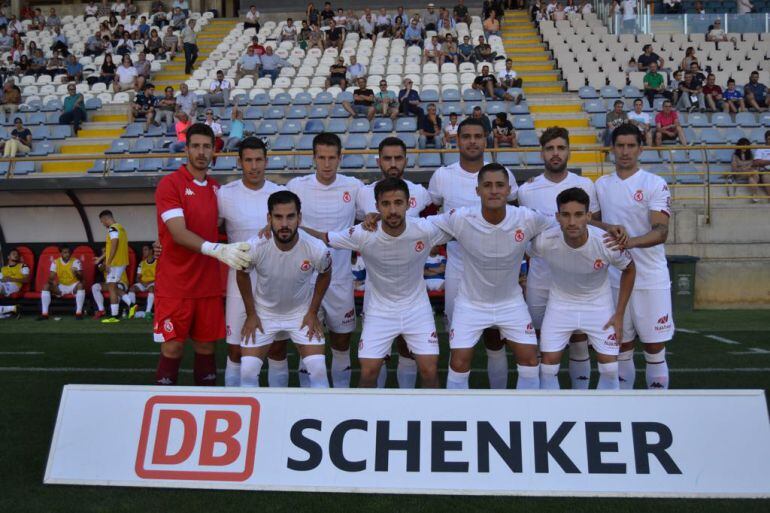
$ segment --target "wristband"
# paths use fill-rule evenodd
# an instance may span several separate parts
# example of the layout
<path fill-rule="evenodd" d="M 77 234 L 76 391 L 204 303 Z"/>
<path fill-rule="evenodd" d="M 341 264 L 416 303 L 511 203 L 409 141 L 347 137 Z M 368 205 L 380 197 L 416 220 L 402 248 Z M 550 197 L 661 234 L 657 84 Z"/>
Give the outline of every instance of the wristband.
<path fill-rule="evenodd" d="M 219 244 L 218 243 L 214 243 L 207 241 L 205 241 L 201 244 L 200 251 L 202 254 L 210 256 L 214 253 L 217 248 Z"/>

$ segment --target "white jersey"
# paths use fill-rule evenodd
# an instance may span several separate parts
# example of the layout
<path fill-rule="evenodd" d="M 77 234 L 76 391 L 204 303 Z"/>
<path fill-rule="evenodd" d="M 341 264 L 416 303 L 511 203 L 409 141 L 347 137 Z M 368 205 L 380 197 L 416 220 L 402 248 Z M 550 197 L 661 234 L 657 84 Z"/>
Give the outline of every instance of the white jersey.
<path fill-rule="evenodd" d="M 422 185 L 414 183 L 408 180 L 404 180 L 408 187 L 410 195 L 409 202 L 409 207 L 407 211 L 407 216 L 416 217 L 431 203 L 431 197 L 427 190 Z M 364 219 L 365 215 L 371 213 L 377 213 L 374 189 L 378 181 L 361 187 L 356 198 L 356 215 L 358 219 Z"/>
<path fill-rule="evenodd" d="M 375 232 L 366 231 L 360 225 L 341 232 L 332 232 L 328 234 L 330 247 L 359 251 L 366 261 L 367 274 L 364 301 L 364 313 L 372 312 L 380 315 L 384 312 L 398 313 L 430 303 L 423 278 L 425 262 L 429 256 L 432 247 L 446 243 L 450 237 L 427 219 L 416 219 L 407 217 L 405 231 L 396 238 L 385 233 L 380 225 Z"/>
<path fill-rule="evenodd" d="M 251 263 L 256 272 L 257 277 L 255 291 L 256 312 L 260 317 L 287 318 L 305 314 L 312 298 L 314 287 L 314 272 L 327 272 L 331 266 L 330 252 L 322 242 L 299 229 L 298 234 L 299 239 L 291 250 L 283 251 L 276 246 L 274 237 L 268 238 L 255 237 L 249 240 L 250 247 L 249 252 Z"/>
<path fill-rule="evenodd" d="M 444 212 L 465 207 L 480 207 L 480 199 L 476 192 L 478 173 L 469 172 L 463 169 L 459 162 L 438 168 L 431 177 L 428 188 L 433 204 L 438 206 L 443 205 Z M 461 265 L 463 256 L 462 250 L 457 242 L 448 242 L 447 247 L 448 264 Z M 511 193 L 507 200 L 512 201 L 516 199 L 518 187 L 513 174 L 509 171 L 509 179 L 511 187 Z"/>
<path fill-rule="evenodd" d="M 650 211 L 662 212 L 669 217 L 671 200 L 669 189 L 663 178 L 640 169 L 625 180 L 620 179 L 616 173 L 599 178 L 595 185 L 603 222 L 624 226 L 630 237 L 642 236 L 651 230 Z M 670 280 L 665 253 L 664 245 L 660 244 L 649 248 L 633 248 L 629 250 L 635 262 L 636 268 L 635 289 L 670 289 Z M 610 269 L 611 286 L 615 288 L 619 287 L 620 272 Z"/>
<path fill-rule="evenodd" d="M 312 229 L 323 232 L 344 231 L 355 224 L 356 208 L 355 200 L 359 190 L 363 185 L 361 181 L 355 178 L 337 174 L 334 182 L 329 185 L 321 184 L 313 173 L 290 180 L 287 184 L 286 188 L 299 196 L 302 204 L 302 224 Z M 346 250 L 331 250 L 333 264 L 332 283 L 352 282 L 351 259 L 350 252 Z"/>
<path fill-rule="evenodd" d="M 633 259 L 627 251 L 613 251 L 606 247 L 603 239 L 605 232 L 598 228 L 588 225 L 588 241 L 580 248 L 573 248 L 566 244 L 561 228 L 557 226 L 549 229 L 532 240 L 530 247 L 531 254 L 548 261 L 552 278 L 549 294 L 549 302 L 557 302 L 561 305 L 567 304 L 579 309 L 604 308 L 608 305 L 612 305 L 612 297 L 608 274 L 610 266 L 622 272 Z"/>
<path fill-rule="evenodd" d="M 492 224 L 484 219 L 480 207 L 464 208 L 428 218 L 437 226 L 454 237 L 462 247 L 465 263 L 457 299 L 458 303 L 462 301 L 478 306 L 489 307 L 501 306 L 522 299 L 522 292 L 518 280 L 521 263 L 528 241 L 550 227 L 550 220 L 541 214 L 524 207 L 506 206 L 506 217 L 498 224 Z"/>
<path fill-rule="evenodd" d="M 518 199 L 519 205 L 535 210 L 551 219 L 552 226 L 558 225 L 555 215 L 557 211 L 556 200 L 557 195 L 567 189 L 577 187 L 583 189 L 588 195 L 590 200 L 589 211 L 594 212 L 599 211 L 599 204 L 596 197 L 594 183 L 589 179 L 568 171 L 566 177 L 560 182 L 552 182 L 542 174 L 536 177 L 531 181 L 523 184 L 518 190 Z M 527 288 L 546 290 L 550 289 L 550 275 L 547 262 L 543 258 L 532 257 L 532 253 L 527 276 Z"/>
<path fill-rule="evenodd" d="M 258 236 L 260 230 L 268 224 L 267 217 L 267 199 L 273 193 L 285 188 L 266 179 L 262 188 L 258 190 L 252 190 L 246 187 L 241 180 L 237 180 L 220 187 L 217 191 L 219 218 L 223 220 L 229 242 L 242 242 Z M 226 295 L 230 297 L 240 297 L 236 281 L 236 271 L 231 268 L 228 272 Z M 256 282 L 256 275 L 252 273 L 252 283 Z"/>

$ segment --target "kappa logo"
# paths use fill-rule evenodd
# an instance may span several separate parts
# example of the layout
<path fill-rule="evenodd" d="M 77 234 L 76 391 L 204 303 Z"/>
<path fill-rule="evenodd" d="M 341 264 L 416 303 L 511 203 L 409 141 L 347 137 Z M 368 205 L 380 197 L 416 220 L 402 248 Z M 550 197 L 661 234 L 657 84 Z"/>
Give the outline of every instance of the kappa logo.
<path fill-rule="evenodd" d="M 424 250 L 425 246 L 424 242 L 420 240 L 415 244 L 415 248 L 416 252 L 421 252 Z"/>
<path fill-rule="evenodd" d="M 304 272 L 308 271 L 311 267 L 311 264 L 309 260 L 304 260 L 301 265 L 300 268 L 300 270 Z"/>
<path fill-rule="evenodd" d="M 514 238 L 516 242 L 521 242 L 523 241 L 525 237 L 524 232 L 520 229 L 518 229 L 515 231 Z"/>
<path fill-rule="evenodd" d="M 349 203 L 351 200 L 351 196 L 349 192 L 347 191 L 346 190 L 343 194 L 342 198 L 345 203 Z"/>
<path fill-rule="evenodd" d="M 605 264 L 604 263 L 601 259 L 596 259 L 593 265 L 593 267 L 595 270 L 599 270 L 603 268 Z"/>
<path fill-rule="evenodd" d="M 193 190 L 189 188 L 185 188 L 185 195 L 188 196 L 194 196 L 195 194 Z"/>
<path fill-rule="evenodd" d="M 635 201 L 640 202 L 644 200 L 644 194 L 642 190 L 638 190 L 634 193 L 634 197 L 633 195 Z"/>
<path fill-rule="evenodd" d="M 428 342 L 431 344 L 438 344 L 438 339 L 436 331 L 434 331 L 430 334 Z"/>
<path fill-rule="evenodd" d="M 671 328 L 671 324 L 669 314 L 666 314 L 658 319 L 655 328 L 654 326 L 655 331 L 665 331 Z"/>
<path fill-rule="evenodd" d="M 410 208 L 414 208 L 418 205 L 417 204 L 416 198 L 410 196 L 409 203 Z"/>
<path fill-rule="evenodd" d="M 610 346 L 618 346 L 619 344 L 617 340 L 617 335 L 614 333 L 612 333 L 607 336 L 606 343 Z"/>

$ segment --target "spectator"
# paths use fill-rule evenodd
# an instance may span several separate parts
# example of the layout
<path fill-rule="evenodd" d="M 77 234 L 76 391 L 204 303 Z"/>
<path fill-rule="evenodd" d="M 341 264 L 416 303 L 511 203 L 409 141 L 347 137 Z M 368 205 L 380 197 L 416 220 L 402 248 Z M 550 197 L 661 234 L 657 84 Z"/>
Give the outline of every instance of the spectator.
<path fill-rule="evenodd" d="M 422 32 L 418 25 L 417 20 L 412 19 L 404 34 L 404 39 L 407 46 L 418 46 L 422 47 L 423 43 L 423 39 Z"/>
<path fill-rule="evenodd" d="M 419 139 L 419 145 L 420 149 L 426 149 L 429 145 L 437 149 L 443 148 L 442 127 L 441 119 L 437 114 L 436 104 L 430 103 L 427 107 L 427 113 L 418 121 Z"/>
<path fill-rule="evenodd" d="M 650 114 L 643 112 L 643 102 L 641 98 L 635 99 L 633 104 L 634 110 L 628 113 L 628 121 L 639 129 L 643 136 L 647 146 L 652 146 L 653 139 L 652 130 L 652 120 Z"/>
<path fill-rule="evenodd" d="M 637 0 L 621 0 L 622 20 L 622 33 L 636 33 L 637 11 Z"/>
<path fill-rule="evenodd" d="M 517 95 L 515 98 L 511 95 L 503 88 L 499 86 L 496 77 L 489 73 L 489 66 L 483 65 L 481 75 L 476 77 L 472 85 L 473 89 L 477 89 L 483 93 L 485 97 L 493 100 L 498 99 L 508 101 L 514 101 L 517 105 L 521 100 L 521 95 Z"/>
<path fill-rule="evenodd" d="M 445 41 L 443 46 L 444 56 L 443 61 L 447 63 L 454 63 L 456 66 L 459 65 L 459 56 L 458 47 L 451 33 L 445 36 Z"/>
<path fill-rule="evenodd" d="M 174 126 L 177 140 L 170 145 L 170 153 L 180 153 L 185 150 L 186 144 L 187 131 L 192 124 L 190 117 L 183 111 L 178 111 L 175 116 L 177 120 Z"/>
<path fill-rule="evenodd" d="M 151 27 L 147 22 L 147 18 L 145 16 L 141 16 L 139 25 L 138 30 L 139 39 L 146 40 L 149 34 Z"/>
<path fill-rule="evenodd" d="M 453 11 L 453 17 L 457 23 L 463 23 L 470 24 L 471 21 L 468 9 L 464 4 L 464 0 L 458 0 L 458 4 L 454 6 Z"/>
<path fill-rule="evenodd" d="M 367 12 L 360 18 L 359 23 L 359 30 L 361 38 L 371 39 L 375 39 L 375 35 L 376 31 L 375 27 L 376 25 L 376 21 L 371 12 Z"/>
<path fill-rule="evenodd" d="M 345 26 L 346 33 L 358 33 L 360 29 L 360 23 L 358 18 L 353 10 L 348 10 L 346 17 L 346 21 Z"/>
<path fill-rule="evenodd" d="M 500 23 L 494 10 L 491 10 L 488 17 L 484 20 L 483 25 L 485 36 L 488 40 L 492 36 L 500 36 Z"/>
<path fill-rule="evenodd" d="M 11 115 L 16 113 L 21 103 L 21 91 L 18 86 L 16 86 L 12 78 L 8 78 L 3 85 L 2 96 L 2 104 L 0 104 L 0 109 L 5 113 Z"/>
<path fill-rule="evenodd" d="M 671 95 L 672 104 L 677 106 L 680 93 L 679 86 L 682 80 L 682 70 L 677 70 L 672 73 L 672 78 L 669 82 L 666 89 Z"/>
<path fill-rule="evenodd" d="M 13 39 L 7 32 L 7 26 L 0 26 L 0 52 L 6 52 L 10 50 L 13 46 Z"/>
<path fill-rule="evenodd" d="M 561 2 L 557 2 L 556 7 L 551 14 L 551 20 L 555 22 L 558 21 L 563 21 L 567 19 L 567 12 L 564 7 L 564 6 Z"/>
<path fill-rule="evenodd" d="M 183 46 L 185 57 L 185 74 L 191 74 L 193 69 L 194 64 L 198 56 L 197 35 L 195 31 L 195 20 L 191 19 L 181 32 L 181 39 Z"/>
<path fill-rule="evenodd" d="M 651 44 L 646 44 L 643 48 L 643 54 L 641 54 L 637 60 L 637 65 L 638 71 L 649 71 L 651 63 L 657 64 L 657 69 L 663 69 L 665 65 L 664 61 L 658 54 L 654 53 Z"/>
<path fill-rule="evenodd" d="M 68 47 L 68 41 L 65 35 L 61 33 L 61 28 L 58 26 L 54 27 L 54 32 L 51 43 L 50 49 L 52 52 L 61 51 L 65 56 L 69 54 Z"/>
<path fill-rule="evenodd" d="M 672 98 L 670 91 L 666 91 L 666 86 L 664 78 L 662 74 L 658 72 L 658 66 L 657 62 L 653 61 L 649 63 L 648 72 L 643 76 L 644 94 L 648 101 L 649 107 L 653 107 L 654 100 L 657 95 L 661 95 L 671 100 Z"/>
<path fill-rule="evenodd" d="M 96 18 L 98 13 L 99 7 L 94 1 L 90 1 L 84 8 L 84 20 L 92 17 Z"/>
<path fill-rule="evenodd" d="M 484 130 L 487 135 L 487 147 L 491 147 L 493 144 L 492 127 L 491 123 L 489 119 L 482 111 L 481 106 L 475 106 L 473 109 L 470 117 L 474 119 L 478 119 L 484 126 Z"/>
<path fill-rule="evenodd" d="M 133 101 L 130 105 L 129 112 L 129 123 L 133 123 L 136 119 L 145 119 L 145 132 L 149 130 L 150 125 L 160 125 L 155 120 L 155 111 L 158 101 L 154 94 L 154 85 L 148 82 L 136 95 Z"/>
<path fill-rule="evenodd" d="M 334 19 L 332 19 L 329 24 L 329 28 L 326 33 L 326 39 L 325 48 L 336 48 L 340 52 L 345 39 L 345 31 L 344 26 L 338 26 Z"/>
<path fill-rule="evenodd" d="M 46 20 L 40 8 L 35 8 L 34 13 L 35 13 L 27 30 L 36 30 L 41 31 L 45 29 L 46 24 Z"/>
<path fill-rule="evenodd" d="M 720 19 L 716 19 L 713 24 L 712 28 L 708 32 L 706 35 L 706 40 L 712 42 L 718 43 L 723 42 L 731 42 L 735 44 L 738 42 L 734 37 L 730 38 L 725 32 L 722 28 Z"/>
<path fill-rule="evenodd" d="M 582 0 L 582 3 L 580 7 L 580 13 L 584 15 L 585 17 L 585 15 L 593 13 L 593 6 L 590 2 L 589 0 Z"/>
<path fill-rule="evenodd" d="M 207 109 L 205 112 L 205 116 L 204 123 L 211 128 L 215 135 L 214 148 L 215 153 L 219 153 L 224 146 L 223 135 L 223 130 L 221 125 L 218 121 L 214 114 L 212 109 Z"/>
<path fill-rule="evenodd" d="M 165 50 L 163 46 L 163 42 L 159 35 L 157 30 L 153 28 L 150 33 L 145 45 L 145 51 L 151 54 L 157 58 L 161 59 L 165 58 Z"/>
<path fill-rule="evenodd" d="M 269 76 L 274 83 L 280 72 L 281 68 L 289 65 L 288 62 L 279 56 L 274 54 L 271 46 L 267 46 L 265 49 L 265 54 L 260 57 L 262 66 L 260 72 L 260 77 Z"/>
<path fill-rule="evenodd" d="M 11 130 L 10 137 L 4 144 L 3 155 L 4 158 L 14 158 L 17 154 L 21 153 L 23 154 L 31 151 L 32 137 L 31 131 L 23 126 L 22 119 L 18 117 L 14 119 L 14 128 Z"/>
<path fill-rule="evenodd" d="M 250 75 L 255 81 L 259 78 L 260 58 L 255 53 L 253 47 L 249 46 L 247 49 L 246 54 L 242 55 L 238 61 L 235 76 L 237 81 L 238 81 L 245 76 Z"/>
<path fill-rule="evenodd" d="M 505 65 L 505 69 L 500 71 L 498 74 L 498 79 L 501 87 L 505 89 L 516 88 L 521 88 L 523 84 L 522 79 L 517 77 L 517 73 L 512 67 L 513 62 L 512 59 L 506 59 Z"/>
<path fill-rule="evenodd" d="M 177 112 L 183 112 L 191 119 L 195 119 L 197 109 L 198 101 L 195 95 L 190 93 L 188 86 L 185 82 L 180 85 L 180 93 L 176 98 L 176 108 Z"/>
<path fill-rule="evenodd" d="M 448 11 L 444 10 L 441 15 L 438 21 L 438 35 L 441 37 L 447 37 L 449 34 L 456 38 L 457 36 L 456 23 L 453 18 L 449 15 Z"/>
<path fill-rule="evenodd" d="M 287 18 L 286 24 L 281 28 L 280 37 L 280 42 L 286 41 L 297 42 L 298 33 L 295 25 L 292 18 Z"/>
<path fill-rule="evenodd" d="M 83 54 L 85 56 L 98 56 L 104 53 L 105 47 L 104 42 L 101 38 L 98 33 L 89 36 L 85 44 Z"/>
<path fill-rule="evenodd" d="M 100 72 L 98 76 L 91 75 L 87 79 L 88 84 L 92 86 L 97 83 L 103 83 L 107 85 L 113 84 L 115 80 L 116 68 L 111 54 L 107 53 L 100 68 Z"/>
<path fill-rule="evenodd" d="M 49 15 L 46 19 L 45 26 L 52 29 L 57 28 L 61 28 L 62 23 L 56 12 L 55 8 L 50 8 Z"/>
<path fill-rule="evenodd" d="M 428 291 L 439 291 L 444 290 L 445 275 L 446 267 L 446 256 L 442 255 L 439 250 L 439 247 L 435 246 L 431 248 L 429 256 L 426 260 L 424 268 L 424 277 L 426 285 Z"/>
<path fill-rule="evenodd" d="M 705 82 L 707 76 L 701 71 L 699 63 L 695 62 L 691 64 L 690 72 L 691 71 L 694 77 L 702 86 Z"/>
<path fill-rule="evenodd" d="M 56 51 L 53 55 L 48 61 L 46 69 L 46 73 L 54 80 L 56 76 L 66 74 L 65 62 L 60 52 Z"/>
<path fill-rule="evenodd" d="M 656 146 L 661 146 L 664 140 L 671 141 L 675 141 L 678 139 L 681 145 L 685 146 L 688 144 L 683 130 L 679 122 L 678 116 L 678 112 L 672 108 L 672 104 L 670 100 L 666 99 L 663 104 L 662 111 L 655 116 L 655 126 L 656 124 L 655 138 Z"/>
<path fill-rule="evenodd" d="M 663 5 L 665 14 L 682 14 L 682 9 L 681 0 L 665 0 Z"/>
<path fill-rule="evenodd" d="M 749 108 L 762 112 L 767 110 L 768 105 L 766 100 L 767 92 L 767 87 L 759 82 L 759 74 L 757 71 L 753 71 L 750 75 L 750 79 L 749 83 L 745 85 L 744 90 L 745 101 Z"/>
<path fill-rule="evenodd" d="M 737 0 L 736 5 L 738 14 L 747 14 L 753 12 L 754 7 L 750 0 Z"/>
<path fill-rule="evenodd" d="M 222 103 L 224 109 L 229 105 L 229 97 L 232 89 L 232 85 L 230 81 L 226 79 L 222 70 L 218 70 L 216 73 L 216 79 L 211 82 L 208 93 L 203 96 L 203 100 L 204 106 L 209 110 L 213 102 Z"/>
<path fill-rule="evenodd" d="M 308 45 L 308 41 L 310 33 L 310 29 L 309 26 L 305 20 L 301 20 L 301 27 L 299 31 L 297 41 L 300 48 L 307 51 Z"/>
<path fill-rule="evenodd" d="M 163 39 L 163 48 L 165 52 L 166 56 L 169 60 L 173 60 L 176 54 L 180 49 L 180 41 L 179 37 L 175 34 L 172 27 L 167 27 L 165 35 Z"/>
<path fill-rule="evenodd" d="M 686 110 L 689 112 L 699 109 L 705 109 L 705 103 L 702 90 L 702 84 L 697 80 L 697 76 L 690 71 L 686 71 L 684 79 L 679 85 L 680 91 L 680 95 L 677 108 L 681 110 Z"/>
<path fill-rule="evenodd" d="M 83 67 L 78 61 L 74 54 L 70 54 L 67 59 L 65 64 L 66 76 L 65 82 L 81 82 L 83 78 Z"/>
<path fill-rule="evenodd" d="M 493 52 L 490 45 L 485 42 L 484 36 L 479 36 L 478 40 L 478 44 L 474 49 L 475 62 L 486 62 L 493 63 L 496 57 L 496 52 Z"/>
<path fill-rule="evenodd" d="M 355 55 L 350 55 L 350 64 L 347 68 L 347 76 L 350 81 L 353 82 L 357 81 L 357 79 L 362 77 L 366 78 L 366 67 L 362 64 L 358 63 Z"/>
<path fill-rule="evenodd" d="M 150 19 L 152 24 L 156 25 L 161 28 L 165 25 L 168 24 L 166 16 L 167 13 L 165 4 L 160 0 L 153 0 L 150 10 Z"/>
<path fill-rule="evenodd" d="M 736 87 L 735 79 L 730 78 L 727 82 L 727 89 L 724 91 L 723 96 L 724 100 L 729 112 L 733 113 L 742 112 L 746 110 L 743 94 Z"/>
<path fill-rule="evenodd" d="M 770 199 L 770 174 L 767 173 L 767 167 L 770 166 L 770 149 L 762 148 L 755 151 L 753 164 L 758 171 L 762 171 L 765 173 L 757 175 L 757 184 L 762 184 L 765 191 L 765 197 Z M 764 133 L 766 147 L 770 145 L 770 129 Z"/>
<path fill-rule="evenodd" d="M 395 23 L 396 19 L 400 18 L 403 24 L 405 25 L 409 22 L 409 18 L 407 14 L 405 12 L 403 6 L 399 6 L 395 15 L 392 19 L 392 22 Z"/>
<path fill-rule="evenodd" d="M 451 112 L 449 115 L 449 122 L 444 127 L 443 132 L 443 136 L 444 142 L 447 147 L 453 148 L 457 148 L 457 131 L 459 127 L 458 116 L 456 112 Z"/>
<path fill-rule="evenodd" d="M 326 87 L 339 86 L 343 91 L 346 90 L 348 84 L 347 79 L 347 68 L 344 63 L 344 57 L 340 56 L 335 63 L 330 66 L 329 70 L 330 74 L 326 82 Z"/>
<path fill-rule="evenodd" d="M 309 26 L 318 25 L 320 20 L 320 14 L 318 10 L 313 6 L 315 5 L 311 2 L 307 4 L 306 13 L 306 20 Z"/>
<path fill-rule="evenodd" d="M 375 23 L 375 34 L 379 35 L 381 34 L 386 37 L 389 36 L 392 23 L 390 16 L 386 12 L 386 8 L 381 8 L 376 18 Z"/>
<path fill-rule="evenodd" d="M 317 48 L 323 51 L 324 50 L 325 40 L 324 32 L 316 25 L 311 25 L 310 32 L 308 38 L 308 49 Z"/>
<path fill-rule="evenodd" d="M 20 16 L 21 20 L 31 20 L 34 18 L 35 12 L 32 8 L 29 2 L 26 2 L 21 8 L 20 12 Z"/>
<path fill-rule="evenodd" d="M 443 62 L 443 58 L 442 45 L 438 42 L 438 37 L 434 35 L 429 41 L 425 41 L 422 59 L 422 63 L 424 66 L 427 62 L 431 61 L 439 65 Z"/>
<path fill-rule="evenodd" d="M 624 104 L 622 100 L 616 100 L 613 105 L 613 110 L 606 115 L 606 128 L 603 142 L 605 146 L 610 146 L 612 132 L 619 126 L 624 123 L 628 122 L 628 116 L 623 110 Z"/>
<path fill-rule="evenodd" d="M 726 176 L 728 184 L 732 184 L 741 179 L 745 176 L 750 186 L 751 201 L 756 204 L 759 200 L 758 197 L 759 190 L 758 186 L 759 180 L 759 176 L 753 162 L 754 159 L 752 150 L 748 147 L 752 143 L 746 138 L 741 138 L 735 143 L 739 146 L 746 146 L 746 148 L 735 150 L 731 161 L 731 169 L 732 173 Z M 727 196 L 736 195 L 736 186 L 727 187 Z"/>
<path fill-rule="evenodd" d="M 257 34 L 260 30 L 260 14 L 257 9 L 256 5 L 252 5 L 246 13 L 244 17 L 244 23 L 243 27 L 245 31 L 246 30 L 253 28 Z"/>
<path fill-rule="evenodd" d="M 712 72 L 707 77 L 706 83 L 703 87 L 703 93 L 706 107 L 711 111 L 714 112 L 718 111 L 729 112 L 729 108 L 727 104 L 723 99 L 723 93 L 721 87 L 715 84 L 715 76 Z"/>
<path fill-rule="evenodd" d="M 404 88 L 400 91 L 398 96 L 399 106 L 399 113 L 406 116 L 417 116 L 419 121 L 424 114 L 423 110 L 420 106 L 420 98 L 418 92 L 413 89 L 413 81 L 408 78 L 404 80 Z"/>
<path fill-rule="evenodd" d="M 337 26 L 346 26 L 347 22 L 347 18 L 344 13 L 344 11 L 341 7 L 337 9 L 337 14 L 335 15 L 333 19 L 335 22 Z"/>
<path fill-rule="evenodd" d="M 694 47 L 687 47 L 685 51 L 685 55 L 680 64 L 680 68 L 683 70 L 690 70 L 693 62 L 698 62 L 698 58 L 695 54 L 695 50 Z"/>
<path fill-rule="evenodd" d="M 138 83 L 139 81 L 137 71 L 133 64 L 129 55 L 124 55 L 121 64 L 116 70 L 115 79 L 113 83 L 113 89 L 115 93 L 123 91 L 142 89 L 141 88 Z"/>
<path fill-rule="evenodd" d="M 334 12 L 331 6 L 330 2 L 325 2 L 324 7 L 320 13 L 321 26 L 330 26 L 332 21 L 334 17 Z"/>
<path fill-rule="evenodd" d="M 172 3 L 172 7 L 178 8 L 183 12 L 186 17 L 190 15 L 190 9 L 188 0 L 174 0 Z M 130 3 L 131 0 L 129 0 Z"/>
<path fill-rule="evenodd" d="M 156 107 L 155 105 L 156 121 L 164 125 L 164 133 L 169 131 L 173 127 L 175 122 L 174 117 L 176 110 L 176 100 L 173 87 L 167 86 L 164 90 L 164 96 L 158 100 Z"/>
<path fill-rule="evenodd" d="M 463 43 L 458 45 L 459 57 L 460 62 L 466 62 L 475 63 L 475 54 L 473 45 L 470 42 L 470 36 L 466 35 L 463 38 Z"/>
<path fill-rule="evenodd" d="M 151 66 L 150 62 L 146 58 L 146 53 L 143 51 L 139 52 L 137 61 L 134 63 L 134 67 L 137 73 L 137 78 L 142 82 L 140 83 L 145 83 L 149 80 L 151 72 Z"/>
<path fill-rule="evenodd" d="M 514 148 L 518 147 L 517 139 L 517 135 L 512 124 L 508 119 L 507 113 L 501 112 L 496 114 L 495 120 L 492 124 L 492 129 L 493 147 L 496 149 L 502 147 L 510 147 Z"/>
<path fill-rule="evenodd" d="M 111 12 L 116 14 L 120 14 L 125 11 L 125 4 L 123 1 L 119 0 L 112 4 Z"/>
<path fill-rule="evenodd" d="M 256 55 L 260 56 L 260 57 L 265 54 L 265 47 L 260 44 L 258 36 L 254 36 L 253 38 L 252 36 L 252 42 L 251 47 L 253 47 Z"/>
<path fill-rule="evenodd" d="M 63 111 L 59 118 L 59 124 L 72 124 L 75 136 L 80 129 L 80 125 L 86 120 L 86 112 L 84 102 L 84 98 L 82 94 L 76 92 L 76 88 L 75 84 L 70 83 L 67 87 L 68 96 L 63 99 Z"/>
<path fill-rule="evenodd" d="M 366 87 L 366 78 L 360 77 L 357 81 L 358 88 L 354 90 L 353 97 L 353 104 L 347 101 L 343 101 L 342 105 L 345 110 L 350 113 L 352 117 L 365 116 L 370 122 L 374 117 L 376 112 L 374 107 L 375 99 L 374 91 Z"/>
<path fill-rule="evenodd" d="M 427 5 L 427 9 L 423 16 L 423 23 L 424 21 L 426 31 L 438 31 L 438 25 L 439 15 L 435 10 L 435 6 L 432 2 Z"/>
<path fill-rule="evenodd" d="M 398 115 L 399 109 L 399 103 L 395 93 L 389 90 L 385 80 L 381 80 L 379 83 L 379 90 L 375 95 L 375 111 L 377 115 L 388 117 L 395 121 Z"/>
<path fill-rule="evenodd" d="M 240 144 L 244 137 L 245 125 L 243 121 L 243 113 L 238 108 L 237 101 L 233 107 L 231 115 L 232 120 L 231 122 L 229 135 L 225 147 L 225 151 L 237 151 Z"/>
<path fill-rule="evenodd" d="M 132 54 L 134 50 L 134 45 L 132 40 L 128 31 L 122 31 L 122 37 L 119 38 L 115 44 L 115 53 L 119 55 L 124 56 Z"/>
<path fill-rule="evenodd" d="M 180 31 L 184 29 L 186 25 L 185 24 L 186 17 L 179 8 L 174 8 L 171 14 L 169 24 L 175 31 L 178 30 Z"/>

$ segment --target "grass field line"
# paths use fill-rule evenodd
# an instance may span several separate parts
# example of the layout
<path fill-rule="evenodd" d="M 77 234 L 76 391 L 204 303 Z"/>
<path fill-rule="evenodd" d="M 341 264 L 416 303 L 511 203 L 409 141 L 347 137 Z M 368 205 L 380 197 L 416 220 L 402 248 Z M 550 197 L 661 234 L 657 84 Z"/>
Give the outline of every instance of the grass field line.
<path fill-rule="evenodd" d="M 734 345 L 740 345 L 740 342 L 730 339 L 716 335 L 708 334 L 709 335 L 705 335 L 705 337 L 720 342 L 727 344 Z"/>
<path fill-rule="evenodd" d="M 160 351 L 111 351 L 109 352 L 105 352 L 102 354 L 109 356 L 118 356 L 149 355 L 158 356 Z"/>
<path fill-rule="evenodd" d="M 41 355 L 45 354 L 44 352 L 36 351 L 0 351 L 0 355 Z"/>

